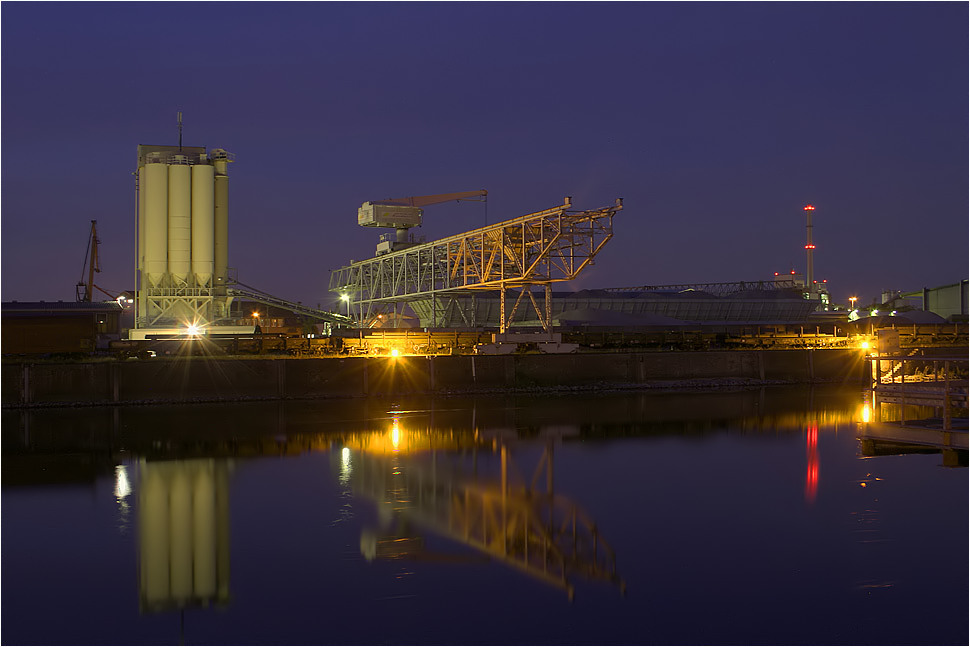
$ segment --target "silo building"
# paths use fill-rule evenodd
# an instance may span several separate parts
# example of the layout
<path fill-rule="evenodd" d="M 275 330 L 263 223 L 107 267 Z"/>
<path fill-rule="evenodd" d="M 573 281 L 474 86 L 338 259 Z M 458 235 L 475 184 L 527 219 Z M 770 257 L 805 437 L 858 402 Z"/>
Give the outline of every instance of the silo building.
<path fill-rule="evenodd" d="M 198 147 L 138 145 L 137 192 L 137 291 L 135 329 L 161 329 L 216 324 L 227 316 L 230 299 L 228 292 L 228 164 L 234 157 L 225 150 Z"/>

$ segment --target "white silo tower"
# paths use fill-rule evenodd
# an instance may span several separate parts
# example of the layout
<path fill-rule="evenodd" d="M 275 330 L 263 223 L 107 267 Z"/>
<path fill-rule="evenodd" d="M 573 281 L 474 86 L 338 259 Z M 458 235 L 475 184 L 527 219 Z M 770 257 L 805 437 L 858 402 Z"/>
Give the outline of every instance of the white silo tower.
<path fill-rule="evenodd" d="M 214 169 L 212 165 L 199 164 L 192 167 L 192 213 L 191 242 L 192 272 L 200 288 L 211 288 L 214 258 Z"/>
<path fill-rule="evenodd" d="M 233 155 L 221 149 L 214 149 L 211 154 L 203 147 L 163 146 L 139 145 L 137 179 L 138 229 L 136 329 L 164 329 L 216 323 L 228 313 L 228 182 L 227 169 Z"/>
<path fill-rule="evenodd" d="M 191 265 L 191 169 L 185 155 L 176 155 L 168 170 L 168 270 L 171 276 L 173 288 L 187 287 Z"/>

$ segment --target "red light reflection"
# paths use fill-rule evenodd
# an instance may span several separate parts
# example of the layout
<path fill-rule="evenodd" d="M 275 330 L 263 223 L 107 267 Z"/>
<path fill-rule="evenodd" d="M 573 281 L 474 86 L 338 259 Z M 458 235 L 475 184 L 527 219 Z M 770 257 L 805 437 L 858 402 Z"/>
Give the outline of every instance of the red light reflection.
<path fill-rule="evenodd" d="M 807 502 L 812 503 L 815 501 L 818 487 L 819 469 L 819 460 L 817 451 L 818 435 L 818 425 L 816 421 L 808 425 L 807 432 L 807 464 L 805 494 Z"/>

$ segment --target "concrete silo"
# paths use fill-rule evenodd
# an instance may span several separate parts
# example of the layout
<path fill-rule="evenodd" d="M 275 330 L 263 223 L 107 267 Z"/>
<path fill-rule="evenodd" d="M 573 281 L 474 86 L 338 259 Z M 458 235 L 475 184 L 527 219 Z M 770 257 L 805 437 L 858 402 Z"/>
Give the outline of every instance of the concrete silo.
<path fill-rule="evenodd" d="M 187 156 L 177 155 L 173 164 L 168 167 L 168 269 L 173 287 L 184 287 L 188 285 L 189 273 L 191 269 L 191 170 L 186 161 Z"/>
<path fill-rule="evenodd" d="M 228 164 L 232 159 L 231 153 L 216 148 L 210 153 L 203 147 L 161 146 L 139 145 L 137 179 L 138 228 L 137 277 L 138 292 L 135 329 L 185 328 L 189 325 L 217 324 L 228 312 L 229 297 L 226 288 L 228 281 Z"/>
<path fill-rule="evenodd" d="M 212 278 L 214 258 L 214 168 L 210 165 L 199 164 L 192 167 L 192 214 L 191 241 L 192 271 L 199 287 L 212 287 Z"/>
<path fill-rule="evenodd" d="M 214 187 L 214 232 L 215 236 L 214 247 L 214 276 L 215 286 L 224 288 L 228 278 L 228 209 L 229 205 L 228 190 L 228 162 L 231 161 L 228 153 L 221 149 L 215 149 L 212 156 L 213 160 L 215 180 Z"/>

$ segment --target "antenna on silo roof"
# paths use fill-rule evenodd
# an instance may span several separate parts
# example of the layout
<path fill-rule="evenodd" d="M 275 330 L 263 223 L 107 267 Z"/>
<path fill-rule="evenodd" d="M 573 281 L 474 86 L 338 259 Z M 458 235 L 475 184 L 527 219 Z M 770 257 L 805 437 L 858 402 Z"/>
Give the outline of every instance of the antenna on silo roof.
<path fill-rule="evenodd" d="M 183 151 L 182 150 L 182 131 L 183 127 L 182 122 L 182 112 L 178 110 L 177 115 L 178 124 L 179 138 L 179 152 Z"/>

